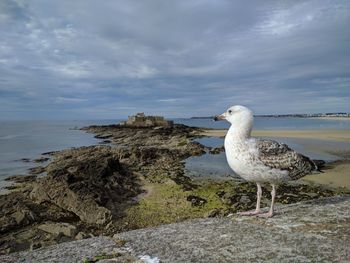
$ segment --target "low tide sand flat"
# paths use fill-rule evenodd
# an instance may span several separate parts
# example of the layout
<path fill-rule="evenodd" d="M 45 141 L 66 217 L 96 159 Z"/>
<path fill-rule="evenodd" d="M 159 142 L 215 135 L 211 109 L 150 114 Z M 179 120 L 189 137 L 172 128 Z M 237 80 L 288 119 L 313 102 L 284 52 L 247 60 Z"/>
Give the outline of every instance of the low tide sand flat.
<path fill-rule="evenodd" d="M 272 137 L 295 138 L 316 139 L 320 140 L 341 141 L 350 141 L 350 130 L 253 130 L 252 136 L 263 137 Z M 226 129 L 214 130 L 205 129 L 199 134 L 206 136 L 220 137 L 224 137 L 227 131 Z"/>
<path fill-rule="evenodd" d="M 313 119 L 329 120 L 345 121 L 350 121 L 350 117 L 314 117 Z"/>
<path fill-rule="evenodd" d="M 341 162 L 335 163 L 331 168 L 324 171 L 324 173 L 320 174 L 315 174 L 309 175 L 303 178 L 303 180 L 314 182 L 321 184 L 328 185 L 334 187 L 339 187 L 343 188 L 350 189 L 350 162 L 348 161 L 343 161 Z"/>

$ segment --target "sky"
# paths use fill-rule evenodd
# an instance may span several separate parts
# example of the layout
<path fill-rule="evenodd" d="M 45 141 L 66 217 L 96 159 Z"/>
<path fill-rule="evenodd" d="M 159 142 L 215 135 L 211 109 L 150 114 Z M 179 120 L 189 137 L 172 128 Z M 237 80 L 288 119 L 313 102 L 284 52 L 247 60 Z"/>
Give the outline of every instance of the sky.
<path fill-rule="evenodd" d="M 187 0 L 172 1 L 160 0 L 94 0 L 0 0 L 0 119 L 106 119 L 123 118 L 136 112 L 173 117 L 211 116 L 222 112 L 232 105 L 244 105 L 249 107 L 257 114 L 312 113 L 323 112 L 350 112 L 350 1 L 333 0 L 289 1 Z"/>

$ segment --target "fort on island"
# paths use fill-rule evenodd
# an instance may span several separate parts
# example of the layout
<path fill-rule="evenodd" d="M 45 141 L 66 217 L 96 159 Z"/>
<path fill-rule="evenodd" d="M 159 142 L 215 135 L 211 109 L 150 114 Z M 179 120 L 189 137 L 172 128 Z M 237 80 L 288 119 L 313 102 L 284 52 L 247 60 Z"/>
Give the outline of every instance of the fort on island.
<path fill-rule="evenodd" d="M 164 117 L 160 116 L 146 116 L 143 112 L 141 113 L 137 113 L 136 115 L 130 116 L 129 117 L 127 121 L 120 122 L 119 126 L 120 125 L 122 126 L 139 127 L 172 127 L 173 125 L 173 121 L 169 121 L 164 119 Z"/>

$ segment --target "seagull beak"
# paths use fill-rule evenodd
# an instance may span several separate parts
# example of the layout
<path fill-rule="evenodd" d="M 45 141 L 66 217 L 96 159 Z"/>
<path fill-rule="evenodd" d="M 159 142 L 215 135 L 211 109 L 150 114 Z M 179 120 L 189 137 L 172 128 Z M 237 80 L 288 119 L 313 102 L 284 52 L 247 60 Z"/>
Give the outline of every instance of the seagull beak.
<path fill-rule="evenodd" d="M 225 120 L 226 118 L 225 113 L 224 113 L 220 115 L 217 115 L 214 117 L 214 121 Z"/>

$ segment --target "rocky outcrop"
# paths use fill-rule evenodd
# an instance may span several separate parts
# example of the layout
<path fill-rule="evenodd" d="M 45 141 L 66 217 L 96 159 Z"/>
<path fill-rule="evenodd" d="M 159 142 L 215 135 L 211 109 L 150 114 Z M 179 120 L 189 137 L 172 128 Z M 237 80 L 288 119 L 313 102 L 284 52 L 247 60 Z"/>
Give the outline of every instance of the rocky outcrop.
<path fill-rule="evenodd" d="M 36 225 L 42 222 L 52 221 L 61 222 L 77 222 L 77 217 L 72 213 L 62 209 L 53 204 L 46 202 L 42 204 L 37 204 L 31 201 L 29 194 L 32 186 L 28 185 L 20 191 L 12 192 L 7 195 L 0 195 L 0 254 L 9 253 L 16 251 L 50 245 L 62 241 L 66 241 L 70 239 L 61 240 L 61 237 L 49 234 L 37 228 Z"/>
<path fill-rule="evenodd" d="M 50 233 L 57 236 L 60 235 L 64 235 L 68 237 L 75 237 L 77 230 L 75 226 L 67 223 L 52 223 L 46 222 L 46 223 L 39 225 L 38 228 L 39 229 L 48 233 Z"/>
<path fill-rule="evenodd" d="M 196 138 L 199 128 L 184 126 L 186 125 L 174 124 L 174 127 L 160 127 L 140 128 L 115 125 L 104 125 L 98 126 L 94 125 L 82 128 L 82 130 L 95 134 L 95 138 L 107 138 L 111 140 L 116 144 L 120 146 L 147 146 L 160 147 L 160 146 L 171 149 L 186 149 L 191 152 L 191 148 L 186 144 L 190 143 L 192 138 Z"/>
<path fill-rule="evenodd" d="M 127 259 L 133 262 L 148 262 L 140 258 L 161 262 L 181 263 L 192 262 L 230 262 L 234 263 L 257 262 L 300 262 L 350 262 L 350 249 L 348 245 L 350 241 L 349 225 L 350 221 L 350 196 L 338 196 L 277 207 L 278 215 L 269 219 L 250 217 L 239 217 L 235 215 L 227 218 L 212 218 L 192 220 L 158 227 L 131 231 L 117 234 L 113 238 L 101 237 L 66 243 L 30 252 L 22 252 L 0 257 L 0 262 L 81 262 L 85 259 L 92 259 L 99 255 L 104 255 L 112 261 L 100 261 L 104 262 L 123 262 Z"/>
<path fill-rule="evenodd" d="M 85 232 L 98 234 L 103 233 L 107 234 L 113 226 L 111 222 L 113 217 L 121 216 L 129 201 L 141 192 L 137 177 L 129 170 L 127 166 L 119 161 L 118 151 L 114 151 L 111 147 L 93 146 L 53 153 L 54 160 L 44 169 L 48 176 L 37 178 L 33 176 L 14 176 L 9 179 L 16 183 L 16 190 L 7 195 L 0 195 L 0 254 L 32 248 L 36 248 L 65 241 L 74 240 L 76 232 Z M 74 228 L 74 234 L 67 235 L 67 222 Z M 78 238 L 82 238 L 88 236 L 80 234 Z M 62 232 L 61 236 L 57 232 Z"/>
<path fill-rule="evenodd" d="M 41 158 L 34 159 L 33 162 L 38 163 L 48 162 L 47 161 L 51 158 L 45 157 L 39 157 Z"/>
<path fill-rule="evenodd" d="M 30 195 L 32 199 L 39 203 L 50 202 L 77 215 L 81 221 L 91 224 L 103 225 L 109 223 L 112 218 L 112 214 L 108 207 L 110 203 L 121 203 L 128 198 L 139 194 L 136 189 L 135 177 L 125 169 L 120 163 L 118 158 L 110 147 L 104 147 L 95 146 L 91 147 L 85 147 L 78 149 L 67 150 L 60 153 L 52 163 L 46 169 L 48 176 L 37 181 Z"/>
<path fill-rule="evenodd" d="M 145 175 L 155 164 L 160 157 L 166 156 L 174 162 L 176 167 L 182 167 L 180 161 L 187 156 L 194 154 L 200 154 L 204 151 L 202 145 L 190 142 L 192 128 L 184 126 L 162 129 L 145 128 L 139 129 L 122 128 L 115 126 L 93 126 L 92 130 L 100 131 L 103 138 L 110 137 L 113 142 L 120 144 L 119 148 L 104 146 L 93 146 L 46 153 L 53 160 L 46 167 L 42 166 L 33 168 L 30 173 L 45 173 L 46 177 L 26 176 L 15 176 L 9 179 L 16 184 L 12 186 L 15 191 L 8 194 L 0 196 L 0 254 L 44 246 L 55 243 L 75 239 L 70 235 L 59 235 L 45 228 L 46 224 L 71 224 L 77 231 L 77 239 L 87 237 L 90 233 L 97 234 L 109 234 L 116 229 L 128 228 L 128 225 L 118 224 L 118 220 L 123 217 L 124 211 L 131 205 L 135 204 L 137 195 L 141 193 L 140 174 L 133 171 L 141 171 Z M 173 174 L 174 178 L 178 177 L 179 170 L 174 169 Z"/>

